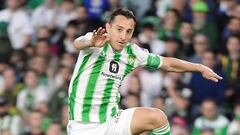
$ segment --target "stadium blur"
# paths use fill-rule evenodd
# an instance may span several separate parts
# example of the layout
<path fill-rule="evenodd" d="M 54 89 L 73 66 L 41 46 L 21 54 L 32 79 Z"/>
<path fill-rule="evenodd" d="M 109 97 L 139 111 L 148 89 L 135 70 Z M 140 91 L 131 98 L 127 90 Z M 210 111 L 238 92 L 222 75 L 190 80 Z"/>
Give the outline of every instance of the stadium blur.
<path fill-rule="evenodd" d="M 206 80 L 198 73 L 168 73 L 158 70 L 153 70 L 145 68 L 139 68 L 125 78 L 120 91 L 122 95 L 120 107 L 124 109 L 139 106 L 160 108 L 168 115 L 173 135 L 240 135 L 240 9 L 240 0 L 0 0 L 0 135 L 66 135 L 66 126 L 68 122 L 68 86 L 78 54 L 73 45 L 74 39 L 105 24 L 112 10 L 122 6 L 132 10 L 136 16 L 138 22 L 131 42 L 135 43 L 152 53 L 164 56 L 174 57 L 197 63 L 201 63 L 211 68 L 225 79 L 217 83 Z"/>

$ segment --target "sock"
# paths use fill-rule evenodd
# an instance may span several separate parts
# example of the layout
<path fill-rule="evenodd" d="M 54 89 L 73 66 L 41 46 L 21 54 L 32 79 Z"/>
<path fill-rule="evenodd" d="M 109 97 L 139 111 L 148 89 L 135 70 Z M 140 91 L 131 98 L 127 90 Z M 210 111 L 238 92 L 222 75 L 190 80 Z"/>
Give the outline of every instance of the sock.
<path fill-rule="evenodd" d="M 169 123 L 167 123 L 167 124 L 160 128 L 158 128 L 152 131 L 151 134 L 152 135 L 171 135 Z"/>

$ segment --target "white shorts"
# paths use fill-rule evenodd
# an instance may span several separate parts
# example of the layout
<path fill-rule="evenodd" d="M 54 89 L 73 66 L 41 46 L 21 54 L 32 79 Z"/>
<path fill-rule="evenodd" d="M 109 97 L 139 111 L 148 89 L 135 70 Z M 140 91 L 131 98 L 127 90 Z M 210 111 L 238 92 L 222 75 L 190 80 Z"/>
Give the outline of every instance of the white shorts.
<path fill-rule="evenodd" d="M 67 128 L 68 135 L 132 135 L 130 127 L 132 118 L 135 110 L 137 108 L 129 108 L 131 109 L 122 110 L 117 113 L 113 118 L 111 118 L 104 123 L 100 124 L 101 123 L 84 123 L 77 121 L 69 121 Z"/>

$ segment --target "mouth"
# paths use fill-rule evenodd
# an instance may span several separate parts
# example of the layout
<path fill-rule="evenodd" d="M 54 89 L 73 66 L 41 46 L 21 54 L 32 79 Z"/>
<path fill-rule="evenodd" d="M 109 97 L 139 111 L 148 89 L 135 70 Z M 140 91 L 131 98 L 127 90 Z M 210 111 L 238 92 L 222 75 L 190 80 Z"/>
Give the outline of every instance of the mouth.
<path fill-rule="evenodd" d="M 123 46 L 127 43 L 119 41 L 117 42 Z"/>

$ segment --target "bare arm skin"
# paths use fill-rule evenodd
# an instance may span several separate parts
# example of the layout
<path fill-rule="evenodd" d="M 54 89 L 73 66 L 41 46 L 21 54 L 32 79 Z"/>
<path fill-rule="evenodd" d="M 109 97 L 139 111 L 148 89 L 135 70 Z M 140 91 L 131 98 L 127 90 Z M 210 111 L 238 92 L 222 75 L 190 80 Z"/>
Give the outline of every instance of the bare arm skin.
<path fill-rule="evenodd" d="M 92 38 L 90 40 L 85 38 L 80 39 L 76 39 L 74 42 L 74 47 L 79 51 L 89 47 L 102 47 L 109 39 L 108 35 L 105 32 L 105 28 L 104 30 L 101 26 L 100 28 L 97 29 L 99 30 L 94 30 L 93 33 Z"/>
<path fill-rule="evenodd" d="M 177 72 L 198 72 L 202 73 L 202 76 L 207 79 L 212 81 L 217 82 L 223 78 L 213 72 L 213 70 L 201 64 L 197 64 L 189 62 L 175 58 L 167 57 L 162 57 L 163 65 L 162 63 L 161 69 L 166 70 L 164 71 Z"/>

